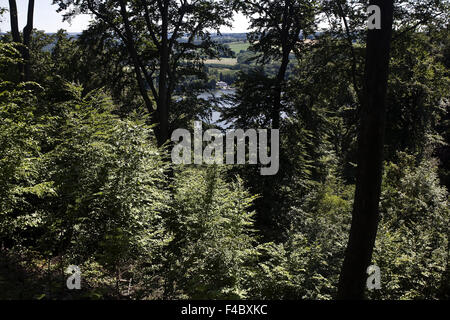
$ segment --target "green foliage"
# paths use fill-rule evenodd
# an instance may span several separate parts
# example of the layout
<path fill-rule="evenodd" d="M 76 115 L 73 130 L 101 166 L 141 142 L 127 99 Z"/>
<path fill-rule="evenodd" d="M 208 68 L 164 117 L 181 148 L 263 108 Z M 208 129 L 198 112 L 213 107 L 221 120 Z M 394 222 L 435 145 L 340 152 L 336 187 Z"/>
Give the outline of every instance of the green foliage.
<path fill-rule="evenodd" d="M 36 211 L 30 211 L 23 215 L 18 215 L 17 210 L 29 205 L 24 196 L 28 194 L 38 197 L 52 191 L 49 183 L 37 181 L 39 169 L 43 163 L 40 157 L 40 141 L 44 130 L 43 119 L 33 116 L 37 106 L 36 94 L 42 89 L 36 84 L 30 83 L 13 84 L 15 83 L 0 80 L 0 215 L 0 238 L 17 237 L 16 231 L 35 225 L 39 219 Z M 12 45 L 0 43 L 0 68 L 9 68 L 20 61 L 18 50 Z M 10 216 L 16 216 L 13 220 Z"/>
<path fill-rule="evenodd" d="M 4 71 L 0 74 L 5 74 L 7 69 L 12 66 L 13 66 L 21 61 L 20 51 L 16 48 L 15 44 L 12 44 L 0 42 L 0 65 L 2 71 Z M 0 81 L 5 81 L 8 79 L 4 79 L 2 75 L 2 78 L 0 78 Z"/>
<path fill-rule="evenodd" d="M 372 298 L 395 299 L 431 299 L 444 298 L 449 292 L 448 280 L 449 236 L 450 215 L 448 194 L 447 190 L 439 185 L 435 160 L 423 160 L 417 166 L 413 156 L 401 153 L 399 163 L 388 163 L 385 170 L 381 203 L 381 213 L 382 217 L 376 243 L 373 262 L 381 268 L 382 289 L 371 294 Z"/>
<path fill-rule="evenodd" d="M 269 93 L 273 84 L 273 80 L 265 76 L 262 68 L 255 68 L 246 73 L 240 72 L 236 83 L 235 84 L 237 89 L 235 94 L 228 97 L 229 101 L 229 105 L 221 109 L 221 116 L 223 120 L 229 123 L 233 123 L 237 128 L 266 127 L 270 120 L 270 109 L 267 107 L 271 105 L 272 97 Z"/>
<path fill-rule="evenodd" d="M 81 100 L 78 95 L 76 86 L 74 92 L 75 100 L 67 102 L 60 106 L 65 112 L 59 117 L 55 117 L 51 130 L 58 134 L 53 150 L 48 153 L 49 178 L 53 181 L 59 199 L 49 200 L 58 210 L 49 218 L 56 232 L 49 239 L 56 237 L 58 233 L 61 240 L 70 243 L 71 251 L 85 257 L 95 254 L 100 255 L 99 259 L 107 265 L 115 265 L 142 254 L 151 256 L 156 247 L 155 243 L 163 244 L 165 236 L 161 227 L 161 214 L 168 200 L 168 195 L 164 187 L 164 165 L 159 151 L 148 138 L 151 134 L 150 128 L 145 125 L 143 121 L 131 120 L 121 120 L 111 114 L 112 106 L 107 96 L 99 92 L 90 94 Z"/>
<path fill-rule="evenodd" d="M 244 188 L 242 180 L 237 177 L 231 184 L 224 181 L 222 171 L 215 167 L 205 168 L 189 169 L 178 172 L 175 179 L 173 212 L 169 224 L 175 238 L 171 244 L 174 248 L 176 253 L 172 258 L 170 273 L 176 287 L 172 290 L 181 290 L 181 296 L 196 299 L 230 299 L 245 298 L 247 294 L 244 285 L 245 276 L 249 261 L 255 254 L 254 246 L 255 236 L 252 229 L 253 223 L 252 217 L 254 213 L 248 209 L 254 199 Z"/>
<path fill-rule="evenodd" d="M 291 209 L 292 223 L 288 238 L 285 242 L 276 244 L 272 243 L 263 244 L 258 247 L 258 263 L 250 278 L 251 297 L 258 299 L 331 299 L 335 294 L 335 289 L 342 261 L 350 223 L 353 188 L 343 185 L 341 181 L 330 175 L 324 183 L 316 186 L 306 195 L 298 199 Z"/>
<path fill-rule="evenodd" d="M 354 186 L 355 151 L 365 60 L 366 0 L 346 1 L 320 1 L 306 0 L 197 1 L 192 5 L 168 1 L 168 14 L 155 1 L 128 1 L 128 20 L 117 1 L 54 0 L 68 16 L 76 15 L 75 7 L 88 14 L 93 6 L 101 14 L 80 37 L 71 37 L 63 30 L 53 35 L 34 30 L 30 46 L 31 82 L 21 83 L 18 68 L 22 61 L 23 48 L 11 43 L 11 34 L 3 34 L 0 43 L 0 284 L 0 298 L 59 299 L 94 299 L 117 298 L 145 299 L 178 298 L 203 299 L 329 299 L 334 298 L 350 227 Z M 444 186 L 449 181 L 449 48 L 448 17 L 443 17 L 449 1 L 396 1 L 388 96 L 386 158 L 380 206 L 380 222 L 372 262 L 381 268 L 381 291 L 366 292 L 371 299 L 448 299 L 450 294 L 449 243 L 449 195 Z M 156 147 L 154 130 L 166 110 L 169 130 L 185 127 L 193 119 L 210 119 L 213 105 L 232 128 L 269 128 L 272 122 L 275 97 L 280 104 L 280 168 L 276 176 L 260 176 L 259 166 L 172 166 L 166 149 Z M 235 8 L 252 17 L 248 44 L 241 42 L 245 34 L 219 38 L 210 32 L 228 23 Z M 224 96 L 230 106 L 221 110 L 217 99 L 206 100 L 200 95 L 220 80 L 235 84 L 236 93 Z M 78 293 L 65 291 L 65 268 L 72 264 L 82 267 L 83 289 Z M 328 31 L 315 34 L 318 9 L 328 18 Z M 133 40 L 137 58 L 132 56 L 127 40 Z M 125 21 L 130 22 L 131 37 L 125 35 Z M 299 37 L 313 34 L 315 40 L 299 41 Z M 168 33 L 163 32 L 162 18 L 167 17 Z M 139 87 L 137 74 L 144 78 Z M 169 70 L 160 69 L 167 62 Z"/>
<path fill-rule="evenodd" d="M 314 33 L 315 25 L 315 15 L 317 14 L 318 2 L 314 1 L 297 0 L 291 1 L 280 1 L 261 0 L 257 1 L 244 1 L 240 2 L 244 14 L 250 18 L 250 31 L 247 38 L 251 44 L 250 50 L 258 53 L 260 59 L 266 62 L 272 59 L 276 60 L 280 60 L 284 54 L 288 54 L 293 50 L 296 54 L 302 46 L 299 43 L 299 37 L 302 31 L 302 37 Z"/>
<path fill-rule="evenodd" d="M 387 118 L 388 122 L 387 131 L 388 156 L 391 160 L 396 151 L 407 151 L 411 153 L 417 153 L 420 157 L 424 155 L 429 144 L 438 145 L 442 143 L 437 127 L 444 116 L 448 107 L 450 80 L 448 70 L 439 60 L 438 52 L 442 50 L 441 43 L 424 34 L 413 34 L 400 41 L 394 42 L 391 67 L 391 76 L 389 82 Z"/>
<path fill-rule="evenodd" d="M 44 257 L 61 256 L 70 264 L 81 264 L 93 259 L 119 277 L 132 266 L 136 267 L 136 261 L 149 264 L 154 271 L 162 261 L 162 249 L 170 238 L 162 226 L 162 214 L 166 209 L 169 202 L 169 194 L 165 186 L 165 166 L 160 152 L 149 138 L 153 133 L 143 120 L 121 119 L 111 113 L 113 107 L 109 98 L 101 92 L 93 92 L 82 99 L 81 94 L 82 89 L 76 86 L 67 85 L 67 94 L 73 96 L 72 100 L 53 106 L 53 115 L 49 114 L 44 118 L 36 116 L 36 100 L 28 91 L 8 92 L 8 103 L 1 104 L 1 133 L 0 137 L 1 153 L 0 195 L 1 199 L 0 221 L 1 239 L 8 247 L 21 245 L 39 253 Z"/>

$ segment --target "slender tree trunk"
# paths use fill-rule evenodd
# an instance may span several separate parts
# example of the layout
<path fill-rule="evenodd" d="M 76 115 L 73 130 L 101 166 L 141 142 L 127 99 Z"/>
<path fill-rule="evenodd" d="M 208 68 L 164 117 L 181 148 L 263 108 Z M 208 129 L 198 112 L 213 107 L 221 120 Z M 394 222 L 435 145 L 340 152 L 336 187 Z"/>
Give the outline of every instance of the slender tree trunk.
<path fill-rule="evenodd" d="M 275 86 L 274 101 L 274 105 L 272 111 L 272 129 L 279 129 L 280 125 L 281 109 L 281 99 L 283 86 L 285 79 L 288 63 L 289 65 L 289 56 L 290 50 L 286 49 L 283 53 L 281 64 L 277 74 Z"/>
<path fill-rule="evenodd" d="M 11 32 L 13 40 L 13 42 L 22 44 L 22 41 L 19 29 L 18 22 L 18 14 L 16 0 L 9 0 L 10 23 L 11 27 Z M 23 64 L 19 62 L 18 66 L 19 76 L 20 81 L 24 80 L 23 79 Z M 22 55 L 22 48 L 19 49 L 21 53 Z"/>
<path fill-rule="evenodd" d="M 11 31 L 13 39 L 13 41 L 18 43 L 22 43 L 22 42 L 19 30 L 18 21 L 18 14 L 16 0 L 9 0 L 9 7 L 10 17 Z"/>
<path fill-rule="evenodd" d="M 154 113 L 154 122 L 158 124 L 155 130 L 156 139 L 159 146 L 163 145 L 169 138 L 168 113 L 170 98 L 167 77 L 169 69 L 169 60 L 170 56 L 169 52 L 168 29 L 168 3 L 165 1 L 158 1 L 162 16 L 161 44 L 160 55 L 159 89 L 156 101 L 156 112 L 153 108 L 153 104 L 148 95 L 147 90 L 146 81 L 153 81 L 149 78 L 145 78 L 145 67 L 139 59 L 138 53 L 136 48 L 126 6 L 127 0 L 119 0 L 122 19 L 124 23 L 125 31 L 124 41 L 128 51 L 132 59 L 139 88 L 142 97 L 149 112 Z M 148 85 L 151 86 L 150 82 Z"/>
<path fill-rule="evenodd" d="M 379 202 L 381 190 L 384 136 L 385 128 L 386 97 L 393 15 L 393 0 L 372 0 L 370 4 L 379 6 L 381 10 L 381 30 L 369 30 L 367 39 L 364 92 L 359 135 L 358 140 L 358 162 L 356 187 L 349 240 L 340 277 L 338 288 L 338 299 L 363 299 L 367 277 L 366 270 L 370 264 L 377 231 L 379 216 Z"/>
<path fill-rule="evenodd" d="M 27 18 L 27 24 L 25 27 L 23 31 L 24 46 L 23 50 L 24 66 L 24 80 L 29 82 L 31 74 L 30 65 L 31 64 L 30 57 L 30 52 L 29 47 L 30 49 L 31 36 L 33 29 L 34 11 L 34 7 L 35 1 L 33 0 L 29 0 Z"/>
<path fill-rule="evenodd" d="M 148 95 L 147 90 L 146 84 L 141 72 L 141 67 L 139 61 L 138 53 L 137 53 L 130 24 L 128 19 L 128 15 L 126 9 L 126 1 L 120 0 L 120 5 L 121 15 L 124 22 L 125 30 L 125 34 L 124 41 L 128 51 L 131 56 L 133 63 L 135 73 L 140 93 L 144 101 L 145 105 L 147 109 L 150 113 L 154 112 L 152 103 Z"/>
<path fill-rule="evenodd" d="M 169 58 L 168 24 L 168 3 L 162 0 L 161 11 L 162 22 L 161 27 L 161 39 L 160 62 L 159 85 L 159 99 L 158 104 L 159 126 L 159 134 L 158 143 L 161 145 L 165 143 L 169 138 L 169 126 L 168 122 L 170 97 L 168 87 Z"/>
<path fill-rule="evenodd" d="M 11 31 L 12 37 L 14 42 L 22 44 L 19 50 L 20 50 L 23 60 L 23 62 L 19 64 L 18 68 L 19 70 L 19 77 L 21 81 L 30 81 L 30 51 L 29 49 L 31 41 L 31 37 L 33 29 L 34 13 L 34 8 L 35 0 L 29 0 L 28 5 L 27 19 L 27 23 L 23 31 L 23 42 L 20 34 L 18 22 L 18 14 L 16 0 L 9 0 L 10 17 Z"/>

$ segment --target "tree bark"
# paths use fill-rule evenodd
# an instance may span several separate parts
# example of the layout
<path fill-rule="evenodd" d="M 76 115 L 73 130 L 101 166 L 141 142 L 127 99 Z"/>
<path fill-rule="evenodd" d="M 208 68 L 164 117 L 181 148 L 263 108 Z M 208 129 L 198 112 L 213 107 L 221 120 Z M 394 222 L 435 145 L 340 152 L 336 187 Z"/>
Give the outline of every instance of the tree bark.
<path fill-rule="evenodd" d="M 123 39 L 127 48 L 128 53 L 129 53 L 132 59 L 135 73 L 140 93 L 144 101 L 146 107 L 149 113 L 154 113 L 153 104 L 148 95 L 145 81 L 142 75 L 141 70 L 141 66 L 136 48 L 134 41 L 133 36 L 126 9 L 126 1 L 120 0 L 120 5 L 121 15 L 124 23 L 125 31 L 125 35 Z M 158 136 L 156 134 L 158 140 L 159 142 Z"/>
<path fill-rule="evenodd" d="M 168 86 L 169 58 L 170 60 L 169 50 L 168 27 L 168 5 L 167 1 L 160 1 L 161 19 L 162 17 L 161 30 L 161 38 L 160 61 L 159 86 L 159 99 L 158 104 L 159 126 L 159 135 L 160 145 L 166 142 L 169 138 L 169 126 L 168 121 L 170 97 Z"/>
<path fill-rule="evenodd" d="M 383 151 L 385 127 L 386 98 L 393 16 L 393 0 L 372 0 L 370 4 L 379 6 L 381 10 L 381 29 L 369 30 L 367 39 L 365 73 L 363 101 L 358 140 L 358 158 L 357 179 L 350 234 L 338 286 L 338 299 L 363 299 L 367 277 L 366 270 L 371 261 L 378 226 L 379 214 L 379 205 L 382 177 Z"/>
<path fill-rule="evenodd" d="M 27 19 L 27 23 L 23 31 L 23 37 L 24 41 L 23 42 L 24 46 L 23 50 L 24 66 L 24 80 L 29 82 L 31 76 L 30 63 L 31 65 L 30 56 L 30 49 L 31 35 L 33 30 L 34 12 L 34 8 L 35 0 L 29 0 L 28 7 Z"/>
<path fill-rule="evenodd" d="M 149 112 L 154 113 L 153 119 L 158 125 L 155 129 L 155 135 L 159 146 L 163 145 L 169 138 L 169 127 L 168 120 L 169 106 L 171 97 L 168 88 L 167 76 L 169 68 L 169 61 L 170 57 L 168 35 L 168 3 L 165 1 L 158 1 L 160 11 L 162 17 L 161 44 L 158 48 L 160 52 L 160 59 L 159 90 L 157 96 L 155 96 L 156 102 L 156 110 L 153 110 L 153 104 L 149 98 L 147 91 L 146 82 L 150 82 L 153 80 L 145 73 L 145 67 L 139 58 L 130 23 L 126 7 L 127 1 L 119 0 L 121 15 L 124 23 L 125 33 L 124 39 L 127 50 L 131 56 L 135 71 L 141 96 L 142 96 Z M 153 89 L 151 82 L 147 84 Z M 148 25 L 149 31 L 151 33 L 150 25 Z M 143 5 L 146 5 L 144 1 Z"/>
<path fill-rule="evenodd" d="M 9 0 L 10 23 L 11 27 L 11 31 L 13 42 L 22 44 L 22 41 L 19 29 L 18 22 L 18 14 L 16 0 Z M 22 63 L 18 63 L 18 66 L 19 78 L 21 82 L 23 79 L 23 65 Z M 19 48 L 19 50 L 22 55 L 22 48 Z"/>
<path fill-rule="evenodd" d="M 275 88 L 274 101 L 274 105 L 272 111 L 272 129 L 279 129 L 280 126 L 281 100 L 283 86 L 285 79 L 288 63 L 289 65 L 289 57 L 290 49 L 283 50 L 283 55 L 281 63 L 276 79 Z"/>
<path fill-rule="evenodd" d="M 23 58 L 23 62 L 19 64 L 18 68 L 19 70 L 19 77 L 20 81 L 30 81 L 30 53 L 29 49 L 31 41 L 31 37 L 33 29 L 34 13 L 34 8 L 35 0 L 29 0 L 28 5 L 27 19 L 27 23 L 23 31 L 23 41 L 19 31 L 18 18 L 18 14 L 16 0 L 9 0 L 10 19 L 11 31 L 13 42 L 23 44 L 19 49 Z"/>
<path fill-rule="evenodd" d="M 22 43 L 18 25 L 18 14 L 16 0 L 9 0 L 10 21 L 12 37 L 14 42 L 21 43 Z"/>

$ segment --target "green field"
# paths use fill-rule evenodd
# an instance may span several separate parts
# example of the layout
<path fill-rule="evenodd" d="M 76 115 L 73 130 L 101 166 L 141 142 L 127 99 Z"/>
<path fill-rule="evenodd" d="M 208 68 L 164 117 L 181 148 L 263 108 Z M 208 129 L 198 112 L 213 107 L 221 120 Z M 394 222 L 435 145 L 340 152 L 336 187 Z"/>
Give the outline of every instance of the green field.
<path fill-rule="evenodd" d="M 234 53 L 236 54 L 240 52 L 242 50 L 246 51 L 250 45 L 248 42 L 245 42 L 240 41 L 236 42 L 232 42 L 228 43 L 227 44 Z"/>
<path fill-rule="evenodd" d="M 208 65 L 227 65 L 232 66 L 238 63 L 236 58 L 222 58 L 220 59 L 209 59 L 205 60 L 205 64 Z"/>
<path fill-rule="evenodd" d="M 216 65 L 229 66 L 233 66 L 237 64 L 237 59 L 235 58 L 222 58 L 220 59 L 209 59 L 205 60 L 205 64 L 208 65 Z M 237 54 L 242 50 L 246 51 L 250 45 L 248 42 L 239 41 L 235 41 L 235 42 L 226 43 L 234 53 Z"/>

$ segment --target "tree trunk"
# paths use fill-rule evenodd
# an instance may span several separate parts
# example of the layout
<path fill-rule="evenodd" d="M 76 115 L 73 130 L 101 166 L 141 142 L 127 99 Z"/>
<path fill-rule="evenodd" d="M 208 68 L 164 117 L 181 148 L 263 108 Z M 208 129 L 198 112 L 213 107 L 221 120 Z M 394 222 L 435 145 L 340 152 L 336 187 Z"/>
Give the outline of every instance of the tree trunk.
<path fill-rule="evenodd" d="M 158 141 L 159 145 L 164 144 L 169 138 L 169 128 L 168 121 L 170 97 L 168 87 L 169 57 L 168 25 L 168 2 L 163 1 L 161 9 L 162 24 L 161 25 L 161 39 L 160 62 L 159 85 L 159 99 L 158 104 L 159 126 L 159 134 Z"/>
<path fill-rule="evenodd" d="M 13 41 L 18 43 L 22 43 L 18 25 L 18 14 L 17 9 L 16 0 L 9 0 L 10 21 L 11 26 L 11 30 Z"/>
<path fill-rule="evenodd" d="M 135 73 L 140 93 L 144 101 L 146 107 L 149 113 L 154 113 L 153 104 L 149 97 L 147 93 L 147 89 L 146 84 L 141 72 L 141 68 L 138 55 L 134 41 L 133 36 L 126 9 L 126 3 L 124 0 L 120 0 L 120 6 L 121 14 L 124 24 L 125 30 L 125 34 L 124 41 L 128 52 L 131 56 L 133 63 Z"/>
<path fill-rule="evenodd" d="M 18 22 L 18 14 L 16 0 L 9 0 L 10 20 L 11 27 L 11 31 L 13 42 L 24 45 L 19 48 L 23 61 L 18 67 L 19 71 L 19 77 L 20 81 L 30 81 L 30 53 L 29 49 L 31 41 L 31 37 L 33 29 L 34 13 L 34 8 L 35 0 L 29 0 L 28 5 L 27 19 L 27 23 L 23 31 L 23 42 L 20 34 Z"/>
<path fill-rule="evenodd" d="M 390 47 L 393 16 L 393 0 L 372 0 L 370 4 L 379 6 L 381 10 L 381 29 L 368 31 L 366 51 L 365 78 L 362 110 L 358 141 L 358 158 L 357 179 L 350 234 L 338 287 L 338 299 L 363 299 L 367 277 L 366 270 L 370 264 L 377 231 L 379 216 L 379 202 L 381 190 L 386 103 L 386 98 Z"/>
<path fill-rule="evenodd" d="M 285 49 L 287 50 L 283 50 L 283 55 L 281 63 L 276 79 L 274 97 L 274 105 L 272 111 L 272 129 L 279 129 L 280 125 L 281 109 L 281 100 L 283 85 L 285 79 L 288 63 L 289 65 L 289 57 L 290 49 Z"/>
<path fill-rule="evenodd" d="M 11 31 L 13 42 L 22 44 L 22 41 L 18 24 L 18 14 L 16 0 L 9 0 L 10 23 L 11 27 Z M 23 77 L 23 64 L 19 62 L 18 66 L 19 76 L 20 81 L 22 81 Z M 20 52 L 22 53 L 22 48 L 19 48 Z"/>
<path fill-rule="evenodd" d="M 25 27 L 23 31 L 24 46 L 23 50 L 24 68 L 24 80 L 29 82 L 31 74 L 30 65 L 31 64 L 30 57 L 30 48 L 31 36 L 33 29 L 34 7 L 35 1 L 33 0 L 29 0 L 27 18 L 27 24 Z"/>

